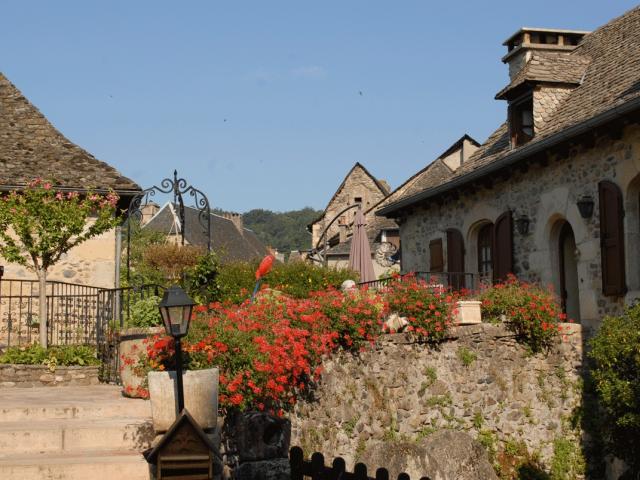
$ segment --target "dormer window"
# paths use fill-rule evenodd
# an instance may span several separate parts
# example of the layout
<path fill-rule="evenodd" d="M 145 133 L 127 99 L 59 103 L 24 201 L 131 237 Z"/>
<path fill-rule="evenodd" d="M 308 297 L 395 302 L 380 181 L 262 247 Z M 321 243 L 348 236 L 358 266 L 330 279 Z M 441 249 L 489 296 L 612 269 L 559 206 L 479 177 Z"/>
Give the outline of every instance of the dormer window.
<path fill-rule="evenodd" d="M 526 98 L 512 103 L 509 108 L 509 118 L 511 137 L 511 144 L 513 148 L 523 145 L 532 139 L 534 135 L 533 102 L 532 95 Z"/>

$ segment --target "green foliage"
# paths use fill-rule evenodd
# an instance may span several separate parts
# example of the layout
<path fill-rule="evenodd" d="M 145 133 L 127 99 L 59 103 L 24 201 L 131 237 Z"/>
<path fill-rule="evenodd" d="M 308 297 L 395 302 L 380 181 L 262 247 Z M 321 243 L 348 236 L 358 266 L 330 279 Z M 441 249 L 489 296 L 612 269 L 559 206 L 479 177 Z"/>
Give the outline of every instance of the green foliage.
<path fill-rule="evenodd" d="M 497 452 L 497 438 L 496 434 L 489 430 L 484 430 L 479 432 L 476 438 L 481 445 L 485 448 L 488 454 L 490 462 L 494 462 Z"/>
<path fill-rule="evenodd" d="M 549 348 L 560 331 L 559 321 L 564 321 L 566 317 L 561 311 L 559 303 L 553 293 L 533 284 L 520 281 L 515 276 L 510 276 L 506 282 L 493 285 L 482 292 L 480 298 L 482 302 L 482 316 L 490 322 L 497 323 L 504 317 L 507 321 L 506 326 L 517 335 L 518 339 L 529 347 L 532 353 L 536 353 Z"/>
<path fill-rule="evenodd" d="M 221 295 L 221 290 L 218 278 L 220 267 L 217 256 L 214 252 L 206 253 L 199 257 L 196 264 L 187 272 L 186 287 L 189 294 L 197 303 L 204 304 L 208 303 L 213 300 L 219 299 Z"/>
<path fill-rule="evenodd" d="M 478 430 L 479 430 L 483 427 L 484 423 L 484 418 L 481 412 L 477 410 L 474 414 L 472 422 L 474 427 Z"/>
<path fill-rule="evenodd" d="M 596 336 L 590 342 L 591 350 L 588 356 L 595 362 L 591 373 L 604 419 L 602 423 L 604 440 L 609 450 L 632 465 L 634 469 L 640 470 L 640 411 L 640 304 L 626 309 L 623 315 L 616 317 L 606 317 Z"/>
<path fill-rule="evenodd" d="M 457 350 L 457 355 L 458 357 L 465 367 L 469 367 L 477 358 L 477 354 L 474 352 L 463 346 Z"/>
<path fill-rule="evenodd" d="M 130 267 L 129 275 L 131 280 L 127 281 L 127 230 L 123 227 L 122 246 L 123 244 L 121 266 L 121 283 L 122 287 L 147 285 L 152 284 L 163 285 L 167 282 L 162 272 L 154 268 L 144 261 L 144 254 L 150 246 L 162 244 L 166 242 L 166 236 L 160 232 L 149 229 L 141 229 L 139 223 L 134 219 L 129 219 L 131 232 L 130 235 L 130 253 L 129 257 Z"/>
<path fill-rule="evenodd" d="M 53 370 L 56 365 L 73 366 L 81 366 L 96 365 L 100 364 L 94 347 L 82 345 L 57 346 L 46 349 L 38 344 L 21 347 L 9 347 L 0 357 L 0 364 L 48 365 Z"/>
<path fill-rule="evenodd" d="M 267 286 L 295 298 L 307 298 L 311 292 L 322 290 L 330 286 L 339 286 L 344 280 L 357 278 L 357 274 L 348 270 L 340 270 L 313 265 L 305 262 L 294 262 L 285 264 L 275 263 L 270 273 L 264 278 L 263 287 Z M 216 300 L 240 303 L 248 298 L 255 284 L 255 272 L 259 263 L 235 262 L 220 267 L 217 277 L 217 289 L 219 296 Z"/>
<path fill-rule="evenodd" d="M 152 295 L 147 297 L 134 299 L 129 307 L 130 315 L 125 322 L 126 327 L 133 327 L 144 328 L 162 325 L 162 319 L 159 312 L 158 306 L 161 300 L 160 297 Z"/>
<path fill-rule="evenodd" d="M 285 212 L 276 212 L 260 209 L 255 209 L 243 214 L 243 222 L 246 227 L 254 231 L 257 237 L 266 245 L 271 246 L 285 253 L 295 250 L 307 249 L 311 247 L 311 238 L 305 227 L 318 217 L 323 212 L 308 208 Z"/>
<path fill-rule="evenodd" d="M 559 437 L 554 440 L 553 445 L 554 455 L 551 463 L 550 478 L 553 480 L 572 480 L 579 477 L 584 473 L 585 467 L 585 462 L 580 449 L 578 441 Z"/>
<path fill-rule="evenodd" d="M 90 192 L 81 195 L 77 192 L 68 192 L 56 191 L 50 182 L 44 182 L 38 179 L 32 182 L 23 190 L 19 192 L 14 190 L 0 200 L 0 255 L 7 260 L 27 267 L 39 273 L 44 272 L 57 263 L 62 255 L 83 242 L 113 228 L 120 222 L 116 214 L 117 194 L 111 192 L 106 195 L 98 195 Z"/>

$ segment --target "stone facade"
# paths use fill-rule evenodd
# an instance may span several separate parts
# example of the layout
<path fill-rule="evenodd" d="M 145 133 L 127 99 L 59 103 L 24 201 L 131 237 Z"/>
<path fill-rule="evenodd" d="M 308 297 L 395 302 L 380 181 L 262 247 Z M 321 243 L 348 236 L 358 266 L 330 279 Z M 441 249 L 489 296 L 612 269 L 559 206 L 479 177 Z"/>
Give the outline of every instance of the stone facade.
<path fill-rule="evenodd" d="M 83 243 L 74 248 L 64 255 L 60 261 L 50 269 L 47 277 L 47 281 L 59 281 L 103 288 L 114 288 L 116 284 L 116 257 L 117 253 L 119 229 L 113 229 Z M 35 273 L 20 265 L 3 262 L 5 268 L 4 279 L 37 280 Z M 0 256 L 0 261 L 4 260 Z"/>
<path fill-rule="evenodd" d="M 363 210 L 367 211 L 373 206 L 385 198 L 388 192 L 381 188 L 381 184 L 373 178 L 369 172 L 360 164 L 356 164 L 344 180 L 342 184 L 327 206 L 322 217 L 316 220 L 312 225 L 312 247 L 315 247 L 322 233 L 326 227 L 335 217 L 339 212 L 348 206 L 354 204 L 357 198 L 361 199 Z M 338 234 L 340 230 L 339 221 L 336 221 L 330 228 L 328 232 L 328 239 Z M 355 215 L 355 208 L 344 214 L 344 219 L 347 224 L 351 224 Z M 373 220 L 373 212 L 370 215 Z"/>
<path fill-rule="evenodd" d="M 579 439 L 579 434 L 567 426 L 568 418 L 581 401 L 582 341 L 581 329 L 577 326 L 546 355 L 530 355 L 503 326 L 480 324 L 455 328 L 447 339 L 437 347 L 414 342 L 405 334 L 386 335 L 373 347 L 356 356 L 344 353 L 325 361 L 321 381 L 312 398 L 299 404 L 292 416 L 292 445 L 300 445 L 307 455 L 314 451 L 321 451 L 327 459 L 342 455 L 350 468 L 368 450 L 383 442 L 390 448 L 398 442 L 417 441 L 439 430 L 451 429 L 465 431 L 474 438 L 491 431 L 497 447 L 508 440 L 524 442 L 531 453 L 538 452 L 546 463 L 553 455 L 552 441 L 558 437 Z M 366 465 L 372 470 L 385 465 Z"/>
<path fill-rule="evenodd" d="M 625 127 L 618 139 L 607 135 L 597 138 L 593 146 L 573 146 L 566 156 L 550 155 L 546 163 L 531 165 L 528 169 L 512 171 L 508 178 L 494 178 L 490 187 L 460 190 L 458 199 L 444 204 L 418 207 L 401 223 L 400 232 L 403 251 L 403 271 L 429 271 L 429 241 L 442 238 L 446 256 L 446 230 L 453 227 L 461 232 L 465 241 L 465 271 L 478 272 L 477 238 L 480 227 L 496 220 L 499 215 L 508 210 L 513 212 L 514 219 L 525 214 L 530 220 L 529 233 L 522 235 L 514 228 L 513 238 L 514 260 L 514 273 L 523 279 L 554 286 L 557 292 L 560 284 L 559 251 L 559 226 L 564 220 L 570 224 L 576 242 L 575 261 L 577 265 L 579 320 L 587 327 L 597 327 L 604 315 L 620 313 L 625 302 L 640 296 L 640 259 L 636 253 L 640 247 L 640 125 L 632 124 Z M 625 206 L 624 227 L 628 294 L 624 297 L 604 296 L 602 292 L 598 189 L 598 183 L 608 179 L 621 189 Z M 591 196 L 595 203 L 593 217 L 585 219 L 580 215 L 576 201 L 585 195 Z"/>
<path fill-rule="evenodd" d="M 0 388 L 9 388 L 14 387 L 21 388 L 51 386 L 80 386 L 95 385 L 99 384 L 99 366 L 58 366 L 53 370 L 44 365 L 21 365 L 5 364 L 0 366 Z"/>

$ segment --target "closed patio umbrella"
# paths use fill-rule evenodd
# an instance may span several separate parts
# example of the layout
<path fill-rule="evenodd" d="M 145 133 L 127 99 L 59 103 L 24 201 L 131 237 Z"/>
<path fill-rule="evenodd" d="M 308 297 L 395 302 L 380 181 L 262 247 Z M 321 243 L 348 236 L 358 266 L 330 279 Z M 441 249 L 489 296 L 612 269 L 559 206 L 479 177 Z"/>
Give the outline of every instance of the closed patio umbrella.
<path fill-rule="evenodd" d="M 358 209 L 353 224 L 353 231 L 349 259 L 349 268 L 360 273 L 360 282 L 367 282 L 376 280 L 371 257 L 371 252 L 366 230 L 366 221 L 361 209 Z"/>

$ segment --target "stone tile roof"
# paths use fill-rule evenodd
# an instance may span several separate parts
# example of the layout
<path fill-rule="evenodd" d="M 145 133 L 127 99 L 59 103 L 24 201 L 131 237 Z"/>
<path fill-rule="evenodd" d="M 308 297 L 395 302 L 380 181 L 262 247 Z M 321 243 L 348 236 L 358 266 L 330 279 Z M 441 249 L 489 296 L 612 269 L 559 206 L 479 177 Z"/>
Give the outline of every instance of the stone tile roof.
<path fill-rule="evenodd" d="M 542 149 L 567 139 L 567 129 L 580 134 L 583 129 L 591 128 L 594 119 L 604 122 L 615 112 L 620 112 L 624 106 L 635 111 L 640 105 L 640 6 L 634 8 L 584 37 L 580 44 L 566 56 L 590 59 L 581 83 L 570 91 L 564 101 L 547 120 L 531 141 L 516 148 L 511 149 L 506 122 L 497 128 L 482 146 L 442 185 L 426 187 L 423 191 L 402 198 L 378 210 L 379 215 L 388 215 L 394 211 L 452 189 L 463 187 L 480 175 L 487 175 L 507 164 L 518 161 Z"/>
<path fill-rule="evenodd" d="M 141 191 L 136 183 L 120 174 L 115 168 L 97 159 L 89 153 L 71 142 L 50 123 L 39 110 L 26 99 L 22 93 L 0 72 L 0 188 L 21 187 L 38 177 L 54 181 L 57 186 L 83 189 L 90 187 L 97 189 L 113 189 L 120 193 Z"/>
<path fill-rule="evenodd" d="M 399 228 L 396 222 L 392 220 L 372 215 L 372 209 L 365 213 L 367 223 L 366 228 L 367 235 L 372 252 L 373 253 L 380 243 L 380 238 L 382 230 L 396 230 Z M 350 235 L 345 242 L 339 243 L 333 247 L 329 248 L 327 252 L 328 255 L 349 255 L 351 246 L 352 235 Z"/>
<path fill-rule="evenodd" d="M 212 250 L 217 253 L 223 263 L 235 261 L 250 261 L 264 257 L 268 252 L 266 247 L 258 240 L 253 231 L 243 228 L 241 232 L 231 220 L 215 214 L 211 214 L 211 238 Z M 192 207 L 185 207 L 185 239 L 188 244 L 206 247 L 207 243 L 205 230 L 199 222 L 199 210 Z M 168 203 L 142 228 L 147 228 L 167 234 L 176 233 L 174 216 Z"/>
<path fill-rule="evenodd" d="M 508 98 L 510 93 L 517 91 L 521 87 L 529 83 L 549 83 L 573 85 L 579 85 L 590 62 L 590 58 L 579 55 L 571 55 L 559 53 L 545 52 L 532 53 L 532 56 L 525 66 L 515 77 L 508 86 L 503 89 L 496 95 L 495 99 L 504 99 Z"/>

